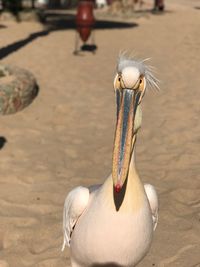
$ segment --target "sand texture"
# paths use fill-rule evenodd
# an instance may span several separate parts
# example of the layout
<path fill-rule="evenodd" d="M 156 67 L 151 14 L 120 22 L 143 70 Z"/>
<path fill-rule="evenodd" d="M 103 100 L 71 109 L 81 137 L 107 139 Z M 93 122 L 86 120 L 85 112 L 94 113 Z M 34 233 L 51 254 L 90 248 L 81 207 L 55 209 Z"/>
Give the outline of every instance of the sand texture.
<path fill-rule="evenodd" d="M 29 107 L 13 115 L 1 116 L 0 123 L 0 267 L 59 267 L 70 266 L 69 251 L 61 252 L 62 240 L 62 213 L 64 200 L 68 192 L 77 185 L 89 185 L 102 182 L 111 171 L 112 151 L 115 121 L 115 99 L 113 89 L 113 80 L 117 57 L 120 50 L 132 51 L 140 58 L 151 58 L 151 64 L 156 67 L 157 77 L 161 80 L 159 93 L 148 91 L 143 102 L 143 124 L 138 136 L 137 149 L 137 166 L 141 179 L 145 182 L 152 183 L 158 191 L 160 204 L 159 221 L 151 249 L 146 257 L 138 266 L 143 267 L 200 267 L 200 125 L 199 121 L 200 107 L 200 6 L 199 1 L 166 0 L 167 12 L 162 15 L 154 15 L 149 12 L 144 12 L 134 18 L 127 20 L 126 23 L 136 23 L 135 27 L 119 27 L 115 24 L 107 28 L 103 22 L 96 32 L 96 41 L 98 48 L 97 54 L 88 53 L 78 56 L 73 55 L 75 36 L 73 27 L 63 27 L 59 25 L 47 32 L 40 23 L 33 22 L 0 22 L 0 53 L 1 63 L 15 65 L 31 71 L 36 78 L 39 86 L 39 94 Z M 147 8 L 151 7 L 152 2 L 147 1 Z"/>

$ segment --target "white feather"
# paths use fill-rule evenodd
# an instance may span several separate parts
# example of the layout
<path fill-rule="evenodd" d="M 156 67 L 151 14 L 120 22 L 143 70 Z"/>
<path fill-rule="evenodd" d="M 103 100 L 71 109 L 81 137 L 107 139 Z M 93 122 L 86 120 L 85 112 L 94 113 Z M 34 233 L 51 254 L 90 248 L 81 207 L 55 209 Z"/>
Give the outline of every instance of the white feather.
<path fill-rule="evenodd" d="M 68 195 L 65 200 L 63 214 L 63 230 L 64 238 L 63 242 L 62 251 L 63 251 L 66 245 L 70 246 L 70 241 L 72 232 L 78 219 L 82 214 L 86 208 L 89 200 L 89 189 L 84 187 L 79 186 L 72 190 Z"/>
<path fill-rule="evenodd" d="M 153 67 L 146 64 L 144 63 L 150 59 L 141 60 L 137 60 L 130 56 L 129 56 L 125 53 L 122 54 L 121 53 L 118 59 L 117 72 L 122 72 L 123 69 L 129 67 L 133 67 L 137 69 L 138 69 L 139 73 L 144 76 L 147 82 L 147 87 L 152 88 L 159 89 L 158 83 L 159 85 L 159 80 L 154 76 L 153 71 L 154 71 Z"/>
<path fill-rule="evenodd" d="M 158 220 L 158 198 L 155 188 L 150 184 L 145 184 L 144 186 L 147 197 L 148 198 L 152 213 L 153 224 L 154 228 L 153 226 L 154 232 L 157 226 Z"/>

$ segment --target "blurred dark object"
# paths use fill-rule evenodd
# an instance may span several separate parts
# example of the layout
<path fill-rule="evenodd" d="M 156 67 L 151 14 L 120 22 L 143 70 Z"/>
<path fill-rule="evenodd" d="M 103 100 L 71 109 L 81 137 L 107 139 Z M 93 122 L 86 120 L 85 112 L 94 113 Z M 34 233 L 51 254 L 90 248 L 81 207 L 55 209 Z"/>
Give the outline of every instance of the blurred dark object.
<path fill-rule="evenodd" d="M 92 1 L 80 1 L 78 5 L 76 19 L 76 27 L 78 34 L 76 34 L 75 54 L 77 54 L 79 50 L 79 39 L 81 39 L 85 46 L 89 38 L 91 35 L 92 42 L 91 46 L 95 47 L 94 42 L 94 36 L 92 32 L 94 30 L 95 20 L 93 12 L 94 6 L 94 2 Z"/>
<path fill-rule="evenodd" d="M 1 18 L 3 20 L 14 20 L 19 22 L 23 20 L 28 20 L 26 21 L 33 20 L 37 20 L 38 22 L 37 14 L 35 11 L 37 6 L 37 2 L 40 0 L 26 0 L 28 1 L 20 0 L 0 0 L 0 11 L 2 15 Z"/>
<path fill-rule="evenodd" d="M 1 136 L 0 137 L 0 149 L 2 149 L 6 143 L 7 141 L 5 137 Z"/>
<path fill-rule="evenodd" d="M 12 11 L 15 12 L 20 11 L 22 8 L 22 0 L 3 0 L 1 1 L 2 3 L 3 9 L 7 9 Z"/>
<path fill-rule="evenodd" d="M 3 4 L 2 0 L 0 0 L 0 13 L 3 9 Z"/>
<path fill-rule="evenodd" d="M 61 0 L 49 0 L 48 3 L 48 7 L 51 8 L 60 8 L 61 6 Z"/>
<path fill-rule="evenodd" d="M 31 5 L 32 9 L 35 9 L 35 0 L 31 0 Z"/>
<path fill-rule="evenodd" d="M 97 46 L 93 44 L 93 45 L 88 44 L 84 44 L 81 46 L 81 50 L 84 51 L 88 51 L 95 52 L 97 48 Z"/>
<path fill-rule="evenodd" d="M 160 12 L 164 11 L 165 6 L 164 5 L 164 0 L 154 0 L 154 7 L 153 11 L 162 11 Z"/>
<path fill-rule="evenodd" d="M 5 10 L 9 11 L 15 16 L 17 21 L 20 21 L 19 14 L 19 13 L 22 9 L 22 0 L 3 0 L 1 1 L 2 5 L 2 9 L 3 11 Z"/>

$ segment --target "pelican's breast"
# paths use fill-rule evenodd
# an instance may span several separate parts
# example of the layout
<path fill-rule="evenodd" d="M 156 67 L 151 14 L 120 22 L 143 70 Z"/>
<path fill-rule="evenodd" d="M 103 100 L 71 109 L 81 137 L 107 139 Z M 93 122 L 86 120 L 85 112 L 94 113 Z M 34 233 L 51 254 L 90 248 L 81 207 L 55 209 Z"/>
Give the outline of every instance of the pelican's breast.
<path fill-rule="evenodd" d="M 110 206 L 106 201 L 102 201 L 101 195 L 96 195 L 92 196 L 88 208 L 80 218 L 73 232 L 71 242 L 71 254 L 73 260 L 77 262 L 81 266 L 91 266 L 94 264 L 114 263 L 123 266 L 134 266 L 147 253 L 152 239 L 152 233 L 153 229 L 150 211 L 148 201 L 144 197 L 144 202 L 141 208 L 133 212 L 125 211 L 117 211 Z"/>

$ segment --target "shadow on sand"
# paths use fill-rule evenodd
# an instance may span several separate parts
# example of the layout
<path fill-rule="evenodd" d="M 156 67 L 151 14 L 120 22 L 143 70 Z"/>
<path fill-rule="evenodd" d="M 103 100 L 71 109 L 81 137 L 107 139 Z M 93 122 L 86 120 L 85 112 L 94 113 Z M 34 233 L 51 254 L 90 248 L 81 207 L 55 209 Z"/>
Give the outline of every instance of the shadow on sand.
<path fill-rule="evenodd" d="M 0 29 L 7 28 L 5 25 L 0 24 Z"/>
<path fill-rule="evenodd" d="M 0 60 L 12 53 L 15 52 L 28 44 L 38 38 L 47 36 L 49 34 L 54 31 L 67 30 L 69 30 L 76 29 L 75 20 L 75 15 L 70 14 L 48 13 L 47 12 L 45 22 L 43 22 L 44 26 L 44 30 L 33 33 L 30 34 L 27 38 L 23 39 L 11 44 L 4 47 L 0 48 Z M 115 29 L 130 28 L 138 26 L 138 24 L 134 23 L 119 22 L 115 21 L 97 20 L 95 25 L 95 29 L 99 30 L 100 29 Z"/>
<path fill-rule="evenodd" d="M 5 137 L 1 136 L 0 137 L 0 150 L 4 147 L 7 141 Z"/>

